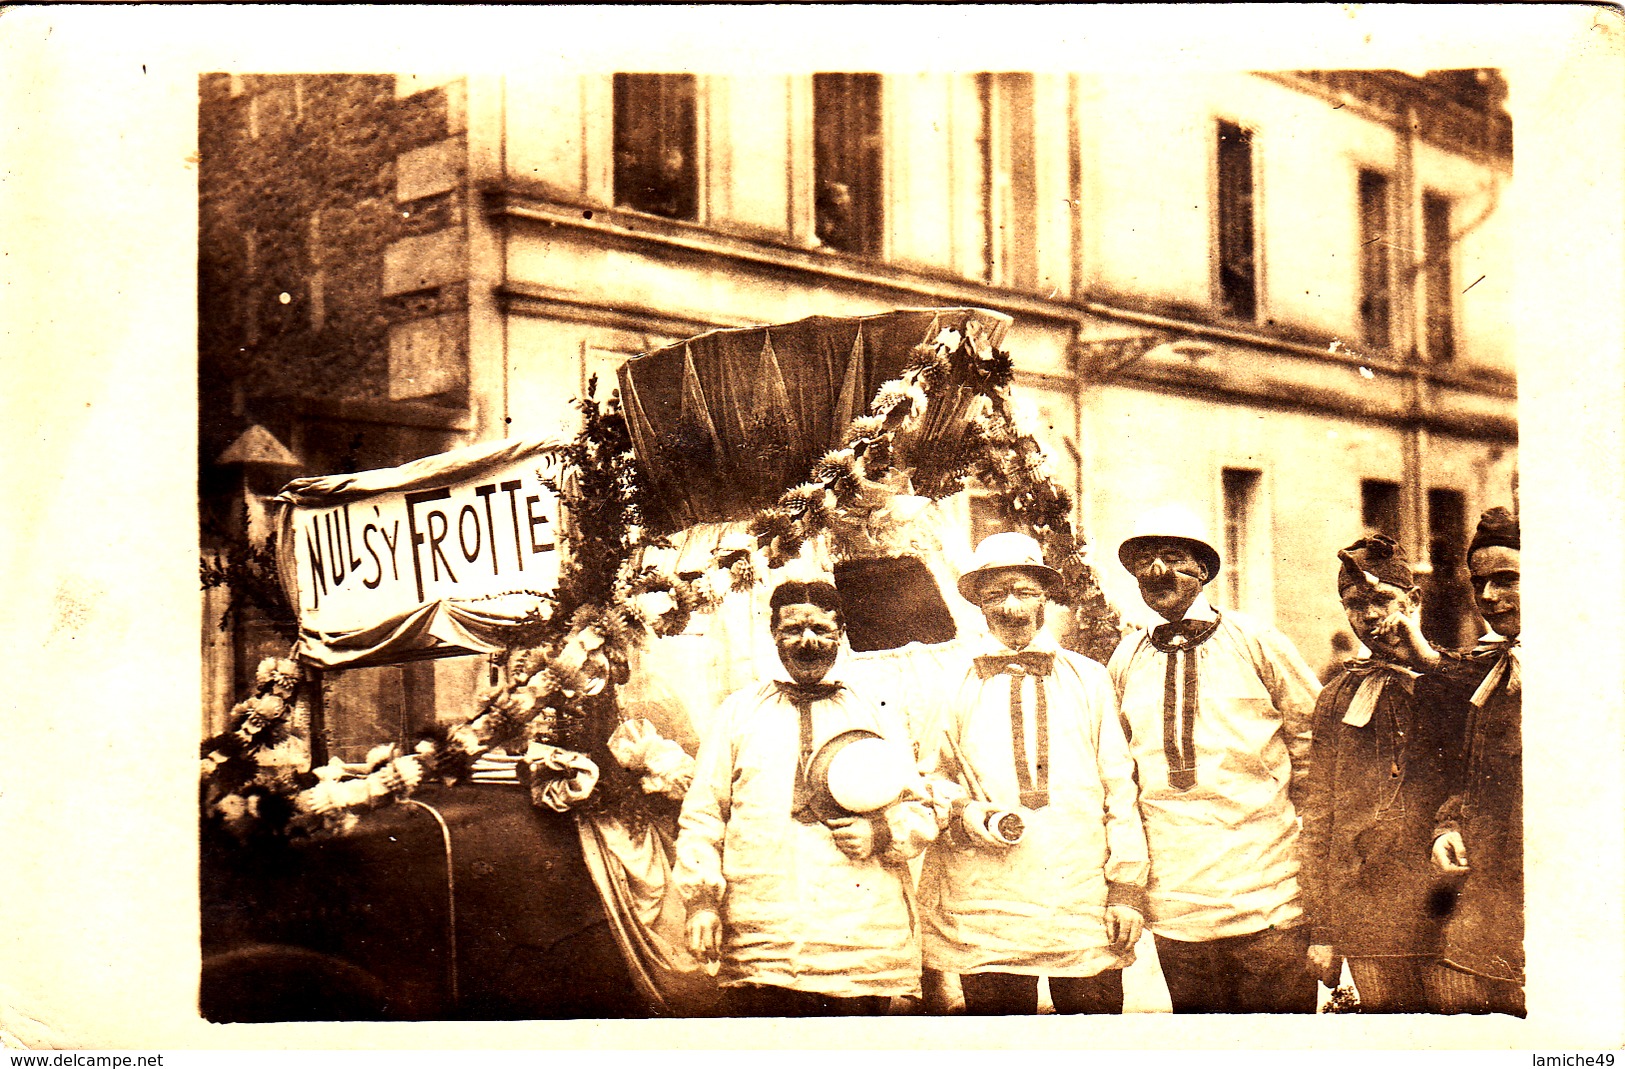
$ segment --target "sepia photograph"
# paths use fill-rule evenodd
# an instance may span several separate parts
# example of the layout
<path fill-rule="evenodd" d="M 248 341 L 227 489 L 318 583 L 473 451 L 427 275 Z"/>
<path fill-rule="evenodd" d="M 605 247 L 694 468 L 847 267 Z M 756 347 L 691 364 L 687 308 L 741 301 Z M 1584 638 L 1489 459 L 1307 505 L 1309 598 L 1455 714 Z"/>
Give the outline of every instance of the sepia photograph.
<path fill-rule="evenodd" d="M 117 667 L 92 668 L 104 571 L 40 579 L 46 655 L 67 670 L 68 703 L 165 677 L 109 723 L 87 712 L 79 743 L 111 750 L 150 901 L 122 903 L 108 932 L 154 927 L 119 969 L 155 975 L 160 1025 L 53 1017 L 56 992 L 87 989 L 36 959 L 49 935 L 16 938 L 0 1033 L 11 1047 L 390 1046 L 432 1023 L 436 1045 L 902 1046 L 1525 1048 L 1538 1041 L 1620 1046 L 1619 651 L 1577 661 L 1574 635 L 1604 627 L 1619 596 L 1619 212 L 1570 249 L 1555 286 L 1529 269 L 1537 223 L 1619 192 L 1619 139 L 1558 120 L 1625 57 L 1618 12 L 1576 6 L 1540 19 L 1481 4 L 1464 48 L 1445 9 L 1293 4 L 1285 14 L 1195 6 L 1027 9 L 1005 26 L 986 9 L 604 9 L 567 17 L 577 34 L 639 17 L 683 32 L 527 59 L 506 48 L 362 46 L 333 39 L 221 47 L 223 29 L 322 18 L 307 8 L 235 13 L 153 53 L 164 106 L 157 203 L 167 228 L 163 350 L 95 359 L 107 383 L 152 376 L 164 408 L 81 439 L 70 470 L 147 448 L 161 488 L 130 488 L 108 537 L 153 591 L 122 602 Z M 401 8 L 337 13 L 353 29 L 411 17 L 485 34 L 566 14 Z M 1531 756 L 1524 767 L 1522 525 L 1548 557 L 1531 572 Z M 1160 14 L 1213 28 L 1199 63 L 1143 36 Z M 78 408 L 75 390 L 18 367 L 12 405 Z M 53 13 L 98 40 L 96 12 L 44 9 L 22 26 L 41 72 Z M 11 829 L 52 796 L 6 772 L 0 818 Z M 29 540 L 81 513 L 39 480 Z M 922 51 L 891 55 L 875 38 L 914 27 Z M 1571 331 L 1600 358 L 1553 368 Z M 864 33 L 868 47 L 808 28 L 816 16 Z M 75 98 L 64 74 L 14 99 Z M 744 63 L 739 44 L 767 26 L 786 31 Z M 843 1017 L 844 1040 L 793 1019 Z M 1275 49 L 1212 45 L 1275 31 Z M 38 717 L 41 682 L 7 716 Z M 1048 24 L 1076 50 L 1033 39 Z"/>

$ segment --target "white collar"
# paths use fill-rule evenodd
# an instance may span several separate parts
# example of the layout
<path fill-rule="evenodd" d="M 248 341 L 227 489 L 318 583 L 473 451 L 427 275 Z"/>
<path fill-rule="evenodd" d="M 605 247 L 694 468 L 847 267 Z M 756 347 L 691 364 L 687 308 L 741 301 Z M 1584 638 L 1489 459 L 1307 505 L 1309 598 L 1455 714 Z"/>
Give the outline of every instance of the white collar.
<path fill-rule="evenodd" d="M 1182 619 L 1200 622 L 1210 622 L 1219 619 L 1219 615 L 1208 600 L 1204 592 L 1199 593 L 1184 615 Z"/>

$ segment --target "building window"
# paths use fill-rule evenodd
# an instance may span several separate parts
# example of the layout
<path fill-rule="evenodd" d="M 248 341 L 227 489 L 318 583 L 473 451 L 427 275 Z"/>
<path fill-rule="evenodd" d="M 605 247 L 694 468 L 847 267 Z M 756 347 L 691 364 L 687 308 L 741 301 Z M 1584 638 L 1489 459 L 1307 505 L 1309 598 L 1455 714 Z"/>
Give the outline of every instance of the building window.
<path fill-rule="evenodd" d="M 1037 290 L 1037 174 L 1034 138 L 1034 87 L 1031 73 L 981 74 L 980 78 L 983 115 L 983 164 L 987 182 L 987 254 L 990 282 L 1028 291 Z"/>
<path fill-rule="evenodd" d="M 616 205 L 672 219 L 696 220 L 698 199 L 696 76 L 684 74 L 617 74 L 613 81 L 614 192 Z"/>
<path fill-rule="evenodd" d="M 1257 285 L 1254 171 L 1252 133 L 1235 124 L 1220 121 L 1217 136 L 1217 200 L 1218 286 L 1221 309 L 1226 316 L 1254 320 L 1257 314 Z"/>
<path fill-rule="evenodd" d="M 881 83 L 879 74 L 823 73 L 813 75 L 814 131 L 815 232 L 820 244 L 831 249 L 867 256 L 879 256 L 882 251 L 882 181 Z"/>
<path fill-rule="evenodd" d="M 1391 344 L 1391 309 L 1392 305 L 1390 184 L 1387 176 L 1377 171 L 1360 170 L 1358 180 L 1360 254 L 1360 312 L 1363 341 L 1369 345 L 1386 347 Z"/>
<path fill-rule="evenodd" d="M 1427 494 L 1429 533 L 1428 560 L 1431 572 L 1423 586 L 1423 634 L 1437 647 L 1456 647 L 1471 639 L 1462 632 L 1469 619 L 1470 596 L 1463 576 L 1464 552 L 1467 541 L 1466 508 L 1464 494 L 1453 489 L 1430 489 Z"/>
<path fill-rule="evenodd" d="M 1427 190 L 1423 197 L 1423 241 L 1426 356 L 1432 361 L 1443 362 L 1452 360 L 1455 355 L 1453 288 L 1454 283 L 1451 259 L 1451 201 L 1447 196 Z"/>
<path fill-rule="evenodd" d="M 1399 541 L 1401 532 L 1401 488 L 1399 483 L 1383 480 L 1361 480 L 1362 523 L 1367 535 L 1381 534 Z"/>
<path fill-rule="evenodd" d="M 1256 529 L 1260 512 L 1259 497 L 1262 472 L 1250 469 L 1225 468 L 1222 472 L 1222 485 L 1224 520 L 1224 550 L 1222 575 L 1225 579 L 1224 590 L 1228 607 L 1235 609 L 1245 609 L 1251 592 L 1249 587 L 1259 543 Z"/>

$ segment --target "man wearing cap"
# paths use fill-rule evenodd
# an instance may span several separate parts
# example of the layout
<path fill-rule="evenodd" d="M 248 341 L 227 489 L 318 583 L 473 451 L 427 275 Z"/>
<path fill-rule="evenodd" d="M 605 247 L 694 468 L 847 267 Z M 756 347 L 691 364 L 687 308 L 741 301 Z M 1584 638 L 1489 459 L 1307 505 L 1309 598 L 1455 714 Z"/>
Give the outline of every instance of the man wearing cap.
<path fill-rule="evenodd" d="M 680 815 L 674 880 L 689 910 L 689 948 L 704 962 L 720 961 L 718 976 L 734 1016 L 837 1016 L 884 1012 L 890 997 L 919 995 L 920 949 L 908 864 L 938 831 L 913 763 L 906 730 L 899 720 L 827 674 L 835 664 L 844 627 L 838 594 L 829 581 L 781 582 L 770 597 L 771 627 L 785 675 L 745 688 L 726 699 L 698 753 L 696 774 Z M 838 736 L 852 737 L 855 728 L 864 737 L 880 736 L 900 749 L 893 802 L 868 815 L 830 813 L 827 785 L 815 783 L 812 770 L 820 750 Z"/>
<path fill-rule="evenodd" d="M 1310 963 L 1335 987 L 1338 957 L 1346 958 L 1365 1013 L 1427 1012 L 1432 1008 L 1428 992 L 1441 928 L 1438 903 L 1449 894 L 1427 861 L 1435 815 L 1446 796 L 1461 725 L 1457 707 L 1409 665 L 1402 629 L 1420 634 L 1420 594 L 1402 549 L 1391 539 L 1380 535 L 1361 539 L 1339 553 L 1338 589 L 1348 623 L 1371 656 L 1348 661 L 1328 682 L 1315 708 L 1310 771 L 1301 804 L 1300 876 L 1311 926 Z"/>
<path fill-rule="evenodd" d="M 1431 854 L 1436 869 L 1459 884 L 1458 898 L 1447 920 L 1434 981 L 1434 997 L 1441 1012 L 1525 1015 L 1523 921 L 1523 811 L 1521 758 L 1520 579 L 1521 532 L 1517 517 L 1500 506 L 1483 513 L 1469 547 L 1467 560 L 1476 606 L 1490 630 L 1470 652 L 1434 651 L 1415 629 L 1405 629 L 1400 637 L 1416 664 L 1466 706 L 1465 766 L 1453 793 L 1438 811 Z"/>
<path fill-rule="evenodd" d="M 1293 798 L 1308 770 L 1310 723 L 1320 684 L 1289 641 L 1272 628 L 1209 604 L 1202 589 L 1217 576 L 1222 561 L 1193 516 L 1181 509 L 1163 509 L 1146 515 L 1118 551 L 1121 562 L 1137 581 L 1146 604 L 1167 622 L 1125 637 L 1108 666 L 1138 774 L 1140 805 L 1150 849 L 1149 919 L 1174 1012 L 1315 1012 L 1317 979 L 1307 969 L 1308 935 L 1298 888 L 1297 819 Z"/>
<path fill-rule="evenodd" d="M 946 831 L 928 855 L 921 879 L 925 965 L 959 975 L 968 1014 L 1036 1013 L 1038 977 L 1048 976 L 1052 1002 L 1059 1013 L 1121 1013 L 1123 1005 L 1122 968 L 1130 962 L 1143 924 L 1146 844 L 1135 802 L 1133 769 L 1104 667 L 1063 649 L 1042 629 L 1046 599 L 1060 581 L 1033 538 L 1008 532 L 984 539 L 959 584 L 960 594 L 981 608 L 991 633 L 955 693 L 923 735 L 922 757 L 935 762 L 934 795 Z"/>

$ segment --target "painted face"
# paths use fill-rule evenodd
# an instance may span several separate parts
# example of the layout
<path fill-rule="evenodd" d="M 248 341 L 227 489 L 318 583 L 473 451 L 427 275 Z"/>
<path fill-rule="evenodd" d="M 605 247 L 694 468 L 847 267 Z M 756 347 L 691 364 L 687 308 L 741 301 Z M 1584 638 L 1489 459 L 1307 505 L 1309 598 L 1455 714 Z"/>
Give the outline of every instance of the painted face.
<path fill-rule="evenodd" d="M 1009 649 L 1021 650 L 1031 643 L 1044 623 L 1046 596 L 1044 584 L 1036 578 L 1020 570 L 995 571 L 981 581 L 977 599 L 992 634 Z"/>
<path fill-rule="evenodd" d="M 775 644 L 782 663 L 794 682 L 810 683 L 820 681 L 833 665 L 837 657 L 842 628 L 839 616 L 833 611 L 810 604 L 785 605 L 780 609 L 773 633 Z"/>
<path fill-rule="evenodd" d="M 1520 579 L 1520 550 L 1490 545 L 1474 551 L 1469 560 L 1470 577 L 1477 608 L 1487 624 L 1498 634 L 1509 639 L 1517 637 L 1521 632 Z"/>
<path fill-rule="evenodd" d="M 1146 605 L 1170 622 L 1182 619 L 1201 592 L 1209 576 L 1206 568 L 1183 543 L 1172 540 L 1151 540 L 1136 546 L 1125 562 L 1137 582 Z"/>
<path fill-rule="evenodd" d="M 1416 621 L 1419 617 L 1420 607 L 1414 591 L 1407 591 L 1383 581 L 1374 587 L 1358 584 L 1347 587 L 1342 594 L 1342 604 L 1351 629 L 1371 651 L 1381 657 L 1398 659 L 1403 651 L 1395 645 L 1392 634 L 1379 626 L 1397 616 L 1404 616 Z"/>

